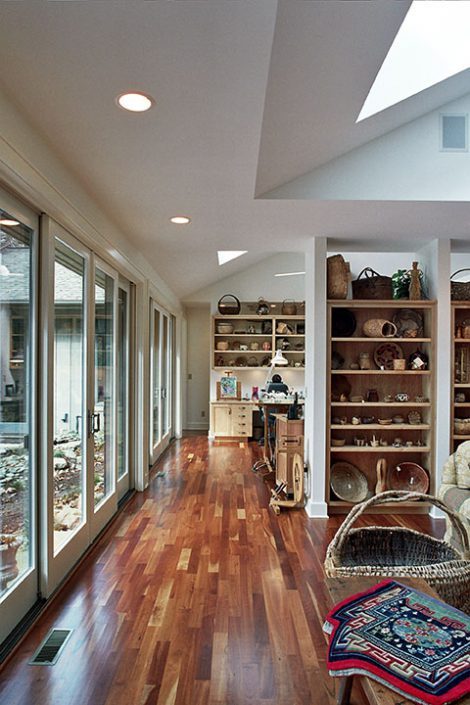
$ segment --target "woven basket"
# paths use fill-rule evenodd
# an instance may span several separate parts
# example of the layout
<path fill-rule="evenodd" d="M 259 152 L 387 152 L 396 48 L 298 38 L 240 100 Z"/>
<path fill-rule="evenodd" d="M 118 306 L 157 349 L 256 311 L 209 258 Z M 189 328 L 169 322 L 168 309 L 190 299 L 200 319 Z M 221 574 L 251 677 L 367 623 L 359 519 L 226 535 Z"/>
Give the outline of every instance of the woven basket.
<path fill-rule="evenodd" d="M 412 577 L 424 579 L 439 595 L 443 600 L 465 612 L 470 614 L 470 552 L 468 535 L 460 517 L 440 500 L 432 496 L 415 492 L 399 491 L 385 491 L 353 507 L 328 547 L 325 562 L 325 570 L 328 577 L 368 576 L 387 577 Z M 403 503 L 412 500 L 426 500 L 448 515 L 463 547 L 463 554 L 456 550 L 445 541 L 436 539 L 414 530 L 401 527 L 377 527 L 351 528 L 353 523 L 369 508 L 391 502 Z"/>
<path fill-rule="evenodd" d="M 377 300 L 384 299 L 392 299 L 393 292 L 392 287 L 392 281 L 391 277 L 378 274 L 376 271 L 368 266 L 361 271 L 356 280 L 352 280 L 352 287 L 353 299 L 373 299 Z"/>
<path fill-rule="evenodd" d="M 454 430 L 457 435 L 470 435 L 470 418 L 466 419 L 454 418 Z"/>
<path fill-rule="evenodd" d="M 338 254 L 327 257 L 327 298 L 338 300 L 347 298 L 348 290 L 348 284 L 350 277 L 350 271 L 349 264 L 344 259 L 342 255 Z"/>
<path fill-rule="evenodd" d="M 458 270 L 451 275 L 451 299 L 453 300 L 466 301 L 470 300 L 470 282 L 456 282 L 452 281 L 453 277 L 462 272 L 466 271 L 470 272 L 470 268 L 464 268 L 459 270 Z"/>
<path fill-rule="evenodd" d="M 240 314 L 241 306 L 240 302 L 236 296 L 232 294 L 224 294 L 220 299 L 218 303 L 218 310 L 220 314 L 225 315 L 236 315 Z"/>
<path fill-rule="evenodd" d="M 281 311 L 282 315 L 297 315 L 297 306 L 294 300 L 285 300 L 283 301 Z"/>

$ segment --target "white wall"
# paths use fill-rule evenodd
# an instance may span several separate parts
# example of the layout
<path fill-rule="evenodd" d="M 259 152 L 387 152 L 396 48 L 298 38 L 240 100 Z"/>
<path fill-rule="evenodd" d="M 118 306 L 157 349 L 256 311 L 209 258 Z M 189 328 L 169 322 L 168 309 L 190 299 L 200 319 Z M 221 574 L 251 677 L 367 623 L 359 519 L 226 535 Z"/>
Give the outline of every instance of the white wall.
<path fill-rule="evenodd" d="M 186 410 L 184 428 L 190 430 L 208 430 L 209 426 L 210 363 L 210 338 L 211 324 L 210 305 L 204 305 L 188 307 L 186 313 L 188 343 L 187 348 L 186 383 Z"/>
<path fill-rule="evenodd" d="M 470 183 L 468 177 L 470 165 L 470 152 L 439 152 L 440 113 L 470 113 L 470 96 L 467 95 L 396 129 L 272 191 L 263 197 L 278 199 L 375 200 L 404 200 L 468 201 L 470 196 Z"/>
<path fill-rule="evenodd" d="M 235 295 L 242 301 L 256 301 L 260 296 L 270 301 L 281 301 L 288 297 L 298 300 L 305 300 L 305 276 L 283 277 L 275 277 L 275 273 L 293 271 L 305 271 L 305 258 L 303 253 L 280 253 L 267 258 L 261 262 L 249 267 L 242 271 L 224 278 L 213 284 L 196 292 L 184 299 L 184 302 L 210 303 L 212 313 L 217 313 L 217 302 L 225 293 L 231 293 Z M 223 265 L 220 271 L 223 272 Z"/>

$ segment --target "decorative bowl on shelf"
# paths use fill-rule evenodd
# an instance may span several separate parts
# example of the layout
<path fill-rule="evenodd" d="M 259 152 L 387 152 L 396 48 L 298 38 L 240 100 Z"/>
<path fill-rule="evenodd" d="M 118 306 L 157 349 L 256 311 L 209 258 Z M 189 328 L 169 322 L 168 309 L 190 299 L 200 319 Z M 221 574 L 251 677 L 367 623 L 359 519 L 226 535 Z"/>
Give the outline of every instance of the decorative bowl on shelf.
<path fill-rule="evenodd" d="M 334 447 L 341 447 L 345 445 L 346 441 L 346 439 L 344 438 L 332 438 L 331 441 L 331 445 Z"/>
<path fill-rule="evenodd" d="M 379 417 L 378 422 L 380 425 L 391 425 L 392 423 L 392 419 L 390 418 L 380 418 Z"/>
<path fill-rule="evenodd" d="M 232 334 L 234 330 L 234 327 L 232 323 L 224 322 L 220 322 L 216 324 L 217 333 L 226 335 L 228 334 Z"/>
<path fill-rule="evenodd" d="M 386 342 L 377 346 L 374 352 L 374 360 L 379 369 L 387 370 L 391 370 L 395 369 L 394 365 L 395 361 L 402 360 L 404 356 L 402 348 L 397 344 L 393 342 Z"/>
<path fill-rule="evenodd" d="M 218 341 L 216 345 L 216 349 L 219 351 L 228 351 L 229 349 L 229 343 L 226 341 Z"/>
<path fill-rule="evenodd" d="M 363 403 L 364 401 L 364 397 L 361 395 L 353 395 L 350 397 L 350 401 L 354 403 Z"/>
<path fill-rule="evenodd" d="M 400 392 L 395 395 L 395 401 L 397 402 L 404 403 L 408 402 L 410 398 L 408 394 L 404 392 Z"/>
<path fill-rule="evenodd" d="M 418 464 L 413 462 L 402 462 L 395 467 L 390 469 L 388 480 L 389 487 L 393 490 L 402 490 L 426 493 L 429 488 L 429 476 L 425 469 Z"/>
<path fill-rule="evenodd" d="M 403 424 L 405 421 L 404 417 L 400 414 L 399 414 L 392 416 L 392 420 L 393 424 Z"/>
<path fill-rule="evenodd" d="M 368 491 L 368 485 L 366 476 L 356 467 L 350 463 L 346 462 L 337 462 L 332 466 L 331 471 L 330 485 L 333 492 L 339 499 L 347 502 L 356 503 L 363 501 L 367 497 Z"/>

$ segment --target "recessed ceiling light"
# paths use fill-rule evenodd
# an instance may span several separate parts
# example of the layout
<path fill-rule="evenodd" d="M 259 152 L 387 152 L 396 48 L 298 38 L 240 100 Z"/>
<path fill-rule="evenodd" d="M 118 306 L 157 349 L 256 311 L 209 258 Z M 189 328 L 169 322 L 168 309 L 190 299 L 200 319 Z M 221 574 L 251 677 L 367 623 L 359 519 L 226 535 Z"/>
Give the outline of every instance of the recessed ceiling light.
<path fill-rule="evenodd" d="M 305 275 L 305 271 L 295 271 L 297 272 L 292 272 L 278 273 L 273 276 L 278 277 L 296 276 Z"/>
<path fill-rule="evenodd" d="M 148 110 L 153 106 L 155 102 L 153 98 L 147 94 L 139 92 L 132 92 L 128 93 L 124 93 L 118 96 L 116 100 L 119 106 L 127 111 L 136 112 L 144 112 Z"/>
<path fill-rule="evenodd" d="M 11 227 L 20 225 L 19 221 L 9 216 L 5 215 L 6 216 L 0 216 L 0 225 L 10 226 Z"/>
<path fill-rule="evenodd" d="M 170 222 L 181 225 L 188 224 L 192 221 L 191 220 L 188 216 L 175 216 L 170 218 Z"/>
<path fill-rule="evenodd" d="M 217 253 L 218 257 L 218 262 L 220 266 L 247 253 L 247 251 L 218 251 Z"/>

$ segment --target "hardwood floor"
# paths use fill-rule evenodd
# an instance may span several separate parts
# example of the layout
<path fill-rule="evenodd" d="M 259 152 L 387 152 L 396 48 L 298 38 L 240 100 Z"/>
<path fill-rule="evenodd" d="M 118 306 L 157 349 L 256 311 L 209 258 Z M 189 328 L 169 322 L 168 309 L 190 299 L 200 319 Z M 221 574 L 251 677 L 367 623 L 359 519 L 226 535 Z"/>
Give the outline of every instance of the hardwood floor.
<path fill-rule="evenodd" d="M 158 464 L 148 491 L 135 496 L 112 528 L 39 621 L 0 674 L 0 705 L 279 705 L 334 704 L 334 687 L 325 667 L 325 642 L 321 627 L 327 607 L 322 565 L 326 547 L 342 519 L 312 520 L 302 510 L 283 512 L 279 518 L 268 507 L 269 494 L 265 485 L 250 469 L 258 448 L 244 444 L 211 445 L 204 436 L 188 437 L 174 444 Z M 28 667 L 27 662 L 51 626 L 75 629 L 61 657 L 54 667 Z M 413 517 L 381 517 L 379 521 L 398 522 L 442 533 L 442 522 Z M 362 704 L 361 693 L 353 692 L 353 704 Z M 367 516 L 364 522 L 373 523 L 375 517 Z"/>

